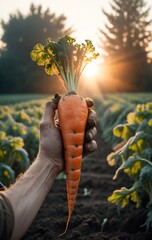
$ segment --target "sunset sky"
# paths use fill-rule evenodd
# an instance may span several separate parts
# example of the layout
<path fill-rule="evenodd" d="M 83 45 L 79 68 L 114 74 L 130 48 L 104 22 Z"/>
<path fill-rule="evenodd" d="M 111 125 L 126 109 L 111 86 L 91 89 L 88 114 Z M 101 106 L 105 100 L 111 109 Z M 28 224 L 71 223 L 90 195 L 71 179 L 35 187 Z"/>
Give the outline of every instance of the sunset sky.
<path fill-rule="evenodd" d="M 94 86 L 94 92 L 98 93 L 97 92 L 97 88 L 94 81 L 95 77 L 100 78 L 102 71 L 102 76 L 104 76 L 104 67 L 103 70 L 100 63 L 103 63 L 102 50 L 100 44 L 100 34 L 99 29 L 103 29 L 106 22 L 106 18 L 102 12 L 102 8 L 109 12 L 111 11 L 110 5 L 109 3 L 113 0 L 0 0 L 0 19 L 5 21 L 6 23 L 9 19 L 10 14 L 16 14 L 18 9 L 25 17 L 29 13 L 32 2 L 36 6 L 41 5 L 43 13 L 48 7 L 50 9 L 50 13 L 55 13 L 57 17 L 63 14 L 67 19 L 65 23 L 67 28 L 71 26 L 74 31 L 72 35 L 78 42 L 82 42 L 86 39 L 90 39 L 96 48 L 96 52 L 100 53 L 100 57 L 92 63 L 87 66 L 83 74 L 87 82 L 87 87 L 92 93 L 92 86 Z M 147 3 L 147 7 L 151 7 L 151 17 L 152 15 L 152 0 L 145 0 Z M 1 37 L 3 33 L 0 27 L 0 37 Z M 0 38 L 0 47 L 2 46 L 2 42 Z M 149 48 L 152 49 L 152 43 Z"/>
<path fill-rule="evenodd" d="M 9 17 L 9 14 L 14 13 L 18 10 L 25 15 L 29 12 L 29 8 L 32 2 L 36 5 L 42 4 L 44 10 L 49 7 L 51 12 L 56 14 L 57 16 L 63 13 L 67 18 L 67 28 L 72 26 L 75 31 L 73 35 L 78 41 L 82 41 L 85 39 L 91 39 L 94 45 L 98 46 L 99 28 L 102 28 L 105 20 L 101 10 L 103 8 L 107 10 L 109 9 L 109 2 L 111 1 L 105 0 L 0 0 L 0 18 L 7 21 Z M 148 6 L 152 7 L 152 0 L 147 0 Z M 0 35 L 3 33 L 0 29 Z"/>

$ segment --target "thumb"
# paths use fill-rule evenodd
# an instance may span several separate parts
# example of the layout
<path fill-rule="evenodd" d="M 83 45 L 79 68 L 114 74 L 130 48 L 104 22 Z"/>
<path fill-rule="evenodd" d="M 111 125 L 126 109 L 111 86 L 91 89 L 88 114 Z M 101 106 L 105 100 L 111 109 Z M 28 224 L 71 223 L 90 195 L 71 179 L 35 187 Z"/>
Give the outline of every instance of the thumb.
<path fill-rule="evenodd" d="M 54 116 L 55 118 L 55 112 L 57 108 L 57 106 L 52 102 L 47 102 L 46 104 L 44 113 L 42 119 L 41 123 L 44 124 L 55 125 Z"/>

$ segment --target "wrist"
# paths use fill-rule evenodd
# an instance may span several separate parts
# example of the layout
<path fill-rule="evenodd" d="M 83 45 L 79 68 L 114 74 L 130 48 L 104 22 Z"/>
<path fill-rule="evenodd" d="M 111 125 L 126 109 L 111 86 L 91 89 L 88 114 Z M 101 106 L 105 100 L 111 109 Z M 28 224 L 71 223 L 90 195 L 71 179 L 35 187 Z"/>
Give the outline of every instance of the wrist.
<path fill-rule="evenodd" d="M 45 165 L 49 168 L 51 168 L 56 176 L 61 172 L 62 172 L 62 168 L 61 168 L 60 164 L 57 163 L 60 162 L 55 159 L 45 156 L 44 154 L 38 153 L 36 160 L 37 161 L 44 165 Z"/>

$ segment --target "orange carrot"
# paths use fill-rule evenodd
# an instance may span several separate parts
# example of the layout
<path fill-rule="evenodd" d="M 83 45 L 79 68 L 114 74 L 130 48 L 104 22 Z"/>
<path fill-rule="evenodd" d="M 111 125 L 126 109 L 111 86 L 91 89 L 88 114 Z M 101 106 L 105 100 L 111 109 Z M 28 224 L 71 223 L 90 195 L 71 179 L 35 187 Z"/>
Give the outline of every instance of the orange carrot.
<path fill-rule="evenodd" d="M 45 46 L 41 44 L 36 44 L 31 53 L 31 56 L 34 61 L 37 61 L 37 64 L 41 66 L 45 66 L 46 73 L 50 75 L 55 74 L 59 77 L 67 93 L 65 96 L 60 99 L 58 106 L 58 112 L 60 125 L 64 148 L 67 181 L 66 179 L 68 206 L 68 217 L 65 232 L 67 231 L 68 226 L 73 209 L 75 204 L 80 178 L 83 147 L 85 129 L 88 113 L 88 108 L 85 99 L 77 95 L 76 92 L 81 74 L 88 63 L 97 58 L 99 54 L 95 52 L 95 48 L 90 40 L 85 40 L 85 43 L 77 44 L 75 39 L 68 36 L 65 36 L 60 38 L 57 42 L 54 42 L 50 39 L 48 39 Z"/>
<path fill-rule="evenodd" d="M 68 95 L 60 99 L 58 106 L 58 110 L 60 126 L 63 140 L 65 157 L 66 180 L 67 195 L 68 203 L 68 218 L 65 231 L 66 232 L 75 203 L 80 179 L 81 169 L 82 156 L 83 150 L 84 135 L 86 124 L 88 113 L 88 108 L 85 99 L 77 95 Z"/>

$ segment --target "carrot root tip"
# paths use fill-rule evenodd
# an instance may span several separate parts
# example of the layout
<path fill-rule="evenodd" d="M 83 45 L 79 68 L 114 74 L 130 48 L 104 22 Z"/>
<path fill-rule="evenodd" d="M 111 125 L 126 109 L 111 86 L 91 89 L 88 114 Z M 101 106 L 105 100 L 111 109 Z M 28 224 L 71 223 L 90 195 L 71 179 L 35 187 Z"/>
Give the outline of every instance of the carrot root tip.
<path fill-rule="evenodd" d="M 69 223 L 71 217 L 71 213 L 68 217 L 66 225 L 65 231 L 61 234 L 58 236 L 62 236 L 67 232 Z"/>

